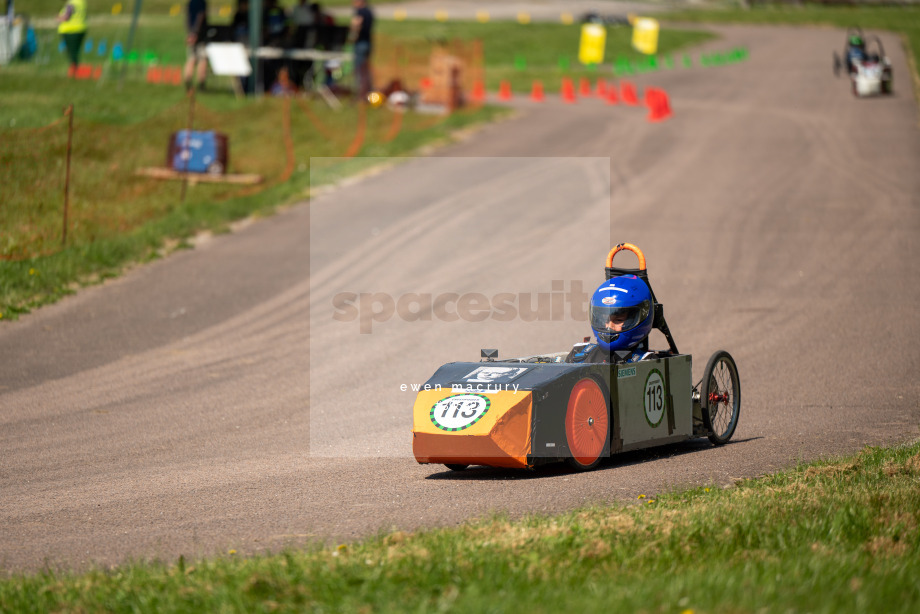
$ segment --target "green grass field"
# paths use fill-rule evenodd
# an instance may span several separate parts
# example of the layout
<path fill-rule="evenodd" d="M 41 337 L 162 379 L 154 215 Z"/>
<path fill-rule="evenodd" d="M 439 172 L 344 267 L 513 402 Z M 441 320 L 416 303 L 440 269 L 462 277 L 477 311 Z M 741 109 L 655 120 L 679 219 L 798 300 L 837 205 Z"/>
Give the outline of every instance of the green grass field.
<path fill-rule="evenodd" d="M 84 54 L 85 63 L 106 68 L 99 82 L 66 80 L 66 62 L 53 29 L 38 30 L 39 50 L 32 62 L 17 62 L 0 70 L 0 88 L 5 94 L 0 110 L 0 182 L 5 196 L 0 212 L 0 320 L 8 320 L 79 287 L 116 274 L 127 264 L 157 257 L 167 239 L 181 241 L 199 230 L 224 230 L 230 221 L 307 196 L 310 157 L 344 156 L 354 142 L 359 110 L 353 105 L 335 113 L 320 102 L 295 101 L 287 120 L 282 99 L 246 100 L 233 97 L 228 78 L 210 78 L 208 91 L 200 95 L 195 113 L 195 128 L 218 130 L 230 136 L 230 172 L 261 174 L 265 180 L 260 189 L 200 184 L 189 190 L 185 202 L 180 202 L 181 185 L 134 176 L 137 168 L 164 165 L 169 134 L 185 127 L 188 107 L 182 88 L 145 82 L 145 58 L 156 58 L 159 65 L 178 66 L 185 56 L 182 20 L 163 15 L 144 18 L 135 37 L 139 61 L 122 65 L 110 62 L 110 49 L 126 39 L 128 19 L 112 19 L 90 26 L 93 50 Z M 528 92 L 532 78 L 545 78 L 547 92 L 559 87 L 559 57 L 575 58 L 579 27 L 559 24 L 396 22 L 383 20 L 379 26 L 381 54 L 387 45 L 481 39 L 483 44 L 487 85 L 494 91 L 505 77 Z M 457 113 L 447 119 L 410 113 L 399 120 L 387 109 L 371 110 L 359 157 L 406 156 L 427 142 L 445 139 L 452 129 L 495 118 L 503 112 L 489 107 Z M 64 172 L 67 132 L 62 113 L 67 104 L 74 104 L 74 136 L 67 246 L 62 248 Z M 662 51 L 675 51 L 711 36 L 694 31 L 666 31 L 662 37 Z M 635 57 L 624 30 L 612 30 L 608 43 L 608 57 Z M 286 121 L 290 122 L 293 170 L 284 143 Z M 570 75 L 599 74 L 573 65 Z M 107 54 L 98 54 L 100 41 L 106 41 Z"/>
<path fill-rule="evenodd" d="M 636 505 L 594 506 L 558 516 L 534 516 L 512 521 L 499 517 L 481 519 L 457 528 L 429 530 L 411 534 L 399 532 L 351 544 L 243 557 L 231 550 L 219 558 L 133 564 L 78 573 L 46 572 L 0 579 L 0 610 L 7 612 L 48 611 L 113 612 L 522 612 L 719 612 L 914 613 L 920 605 L 920 443 L 892 449 L 869 448 L 854 457 L 806 465 L 761 479 L 740 481 L 728 489 L 712 486 L 669 493 L 654 499 L 636 492 Z"/>

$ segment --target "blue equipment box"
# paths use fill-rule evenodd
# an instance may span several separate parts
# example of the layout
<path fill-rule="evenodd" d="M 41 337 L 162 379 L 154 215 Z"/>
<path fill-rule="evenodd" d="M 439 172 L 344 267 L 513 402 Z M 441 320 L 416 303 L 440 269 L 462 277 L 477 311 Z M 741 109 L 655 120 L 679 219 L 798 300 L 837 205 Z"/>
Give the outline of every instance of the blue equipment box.
<path fill-rule="evenodd" d="M 194 131 L 180 130 L 171 135 L 167 157 L 167 166 L 176 171 L 183 172 L 220 174 L 225 174 L 228 163 L 228 140 L 226 135 L 212 131 Z"/>

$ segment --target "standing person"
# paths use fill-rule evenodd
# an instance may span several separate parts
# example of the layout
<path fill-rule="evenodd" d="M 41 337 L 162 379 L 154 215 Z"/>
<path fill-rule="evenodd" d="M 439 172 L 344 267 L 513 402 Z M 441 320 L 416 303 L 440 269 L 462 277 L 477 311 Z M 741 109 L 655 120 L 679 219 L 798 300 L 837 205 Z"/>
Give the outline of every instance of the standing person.
<path fill-rule="evenodd" d="M 58 16 L 58 32 L 61 36 L 65 45 L 70 63 L 68 76 L 75 76 L 78 68 L 80 53 L 87 30 L 86 19 L 86 0 L 68 0 Z"/>
<path fill-rule="evenodd" d="M 190 91 L 193 86 L 193 78 L 195 78 L 194 85 L 203 89 L 206 76 L 207 66 L 207 60 L 204 54 L 204 42 L 201 38 L 207 28 L 207 5 L 206 0 L 189 0 L 187 7 L 187 36 L 186 40 L 187 52 L 187 59 L 184 69 L 185 90 Z"/>
<path fill-rule="evenodd" d="M 354 43 L 354 67 L 356 78 L 356 87 L 359 98 L 363 101 L 372 89 L 370 62 L 372 50 L 372 34 L 374 22 L 374 15 L 368 5 L 367 0 L 352 0 L 355 11 L 351 24 L 349 40 Z"/>

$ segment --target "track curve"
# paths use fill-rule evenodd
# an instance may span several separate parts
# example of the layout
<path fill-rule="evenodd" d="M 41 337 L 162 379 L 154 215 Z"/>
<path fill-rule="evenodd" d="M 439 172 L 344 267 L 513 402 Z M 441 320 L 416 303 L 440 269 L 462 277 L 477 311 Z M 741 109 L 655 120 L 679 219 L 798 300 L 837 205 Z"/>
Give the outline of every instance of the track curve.
<path fill-rule="evenodd" d="M 889 99 L 854 100 L 845 82 L 832 77 L 830 55 L 843 36 L 831 29 L 724 27 L 709 49 L 750 48 L 748 62 L 719 68 L 663 71 L 634 79 L 669 91 L 675 115 L 665 123 L 647 124 L 643 108 L 610 107 L 599 101 L 519 103 L 520 115 L 440 151 L 435 158 L 412 160 L 145 268 L 0 328 L 0 527 L 0 567 L 8 571 L 55 565 L 115 564 L 127 558 L 209 554 L 232 547 L 243 553 L 312 541 L 342 541 L 389 529 L 451 524 L 497 509 L 517 514 L 558 511 L 593 501 L 628 500 L 675 486 L 710 482 L 724 485 L 808 459 L 916 437 L 920 416 L 918 282 L 920 222 L 920 137 L 905 57 L 896 37 L 882 35 L 894 62 L 897 94 Z M 697 378 L 711 352 L 727 348 L 737 361 L 746 397 L 734 444 L 714 449 L 706 440 L 617 459 L 590 473 L 572 474 L 560 467 L 533 473 L 475 469 L 456 475 L 413 462 L 408 431 L 413 395 L 398 384 L 421 382 L 443 361 L 476 359 L 479 347 L 498 346 L 504 356 L 563 349 L 586 334 L 586 324 L 567 318 L 545 322 L 382 322 L 369 336 L 331 317 L 337 293 L 550 293 L 552 279 L 593 289 L 611 243 L 625 241 L 640 245 L 680 349 L 693 354 Z"/>

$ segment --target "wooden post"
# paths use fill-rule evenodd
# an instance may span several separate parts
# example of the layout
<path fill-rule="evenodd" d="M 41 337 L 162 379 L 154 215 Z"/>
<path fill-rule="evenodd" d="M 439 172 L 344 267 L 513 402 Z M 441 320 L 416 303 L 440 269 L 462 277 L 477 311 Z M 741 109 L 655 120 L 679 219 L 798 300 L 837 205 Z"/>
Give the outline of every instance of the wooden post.
<path fill-rule="evenodd" d="M 135 0 L 133 14 L 126 45 L 122 59 L 122 64 L 119 77 L 118 90 L 121 91 L 123 85 L 124 77 L 127 66 L 127 58 L 133 48 L 133 44 L 137 27 L 142 9 L 143 0 Z"/>
<path fill-rule="evenodd" d="M 62 232 L 62 247 L 66 246 L 68 223 L 69 197 L 69 190 L 71 166 L 72 139 L 73 127 L 73 104 L 70 104 L 64 111 L 64 115 L 68 117 L 68 135 L 66 153 L 66 166 L 64 188 L 64 202 Z"/>
<path fill-rule="evenodd" d="M 483 44 L 481 39 L 475 39 L 472 44 L 473 46 L 472 51 L 471 72 L 472 80 L 474 83 L 477 79 L 485 84 L 485 77 Z"/>
<path fill-rule="evenodd" d="M 400 69 L 399 60 L 401 53 L 401 45 L 396 44 L 392 49 L 392 72 L 387 82 L 387 84 L 393 80 L 398 79 L 402 82 L 404 82 L 404 77 L 402 77 Z"/>
<path fill-rule="evenodd" d="M 189 148 L 193 126 L 195 99 L 195 87 L 192 87 L 189 92 L 189 107 L 184 147 L 179 150 L 184 153 L 183 164 L 183 177 L 181 189 L 180 204 L 185 202 L 188 181 L 188 166 L 191 155 Z"/>

